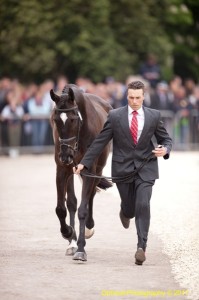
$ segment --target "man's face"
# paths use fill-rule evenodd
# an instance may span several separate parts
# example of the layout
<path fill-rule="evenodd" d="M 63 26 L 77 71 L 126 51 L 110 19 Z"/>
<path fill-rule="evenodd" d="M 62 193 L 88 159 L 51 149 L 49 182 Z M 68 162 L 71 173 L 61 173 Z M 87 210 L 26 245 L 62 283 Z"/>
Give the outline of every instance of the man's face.
<path fill-rule="evenodd" d="M 127 97 L 129 106 L 134 110 L 138 110 L 142 106 L 144 99 L 144 94 L 142 89 L 138 89 L 134 90 L 135 89 L 129 89 L 128 92 Z"/>

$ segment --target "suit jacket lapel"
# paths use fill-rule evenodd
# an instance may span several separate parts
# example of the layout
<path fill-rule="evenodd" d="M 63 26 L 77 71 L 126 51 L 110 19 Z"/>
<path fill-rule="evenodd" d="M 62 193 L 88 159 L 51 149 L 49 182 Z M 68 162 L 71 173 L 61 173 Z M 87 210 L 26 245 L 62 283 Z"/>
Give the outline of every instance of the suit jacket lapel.
<path fill-rule="evenodd" d="M 144 138 L 146 133 L 147 133 L 147 129 L 149 128 L 150 122 L 150 116 L 147 109 L 144 107 L 143 106 L 144 114 L 144 126 L 140 137 L 138 141 L 138 144 L 141 143 Z"/>
<path fill-rule="evenodd" d="M 126 137 L 131 145 L 131 146 L 135 147 L 135 145 L 132 138 L 129 126 L 128 115 L 128 105 L 127 105 L 120 111 L 119 120 L 119 121 L 121 125 L 121 127 Z"/>

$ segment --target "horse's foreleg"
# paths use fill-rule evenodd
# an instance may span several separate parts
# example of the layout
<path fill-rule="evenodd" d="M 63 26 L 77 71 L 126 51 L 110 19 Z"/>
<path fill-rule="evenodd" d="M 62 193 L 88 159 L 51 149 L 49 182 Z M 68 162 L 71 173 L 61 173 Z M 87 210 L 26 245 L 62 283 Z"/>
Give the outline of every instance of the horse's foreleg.
<path fill-rule="evenodd" d="M 77 199 L 75 195 L 74 188 L 74 179 L 73 175 L 68 179 L 67 186 L 67 200 L 66 202 L 69 213 L 70 221 L 70 225 L 73 227 L 74 231 L 73 237 L 66 251 L 66 255 L 72 255 L 76 252 L 77 248 L 77 242 L 76 244 L 77 238 L 75 230 L 75 216 L 77 209 Z"/>
<path fill-rule="evenodd" d="M 67 225 L 65 221 L 67 213 L 66 210 L 66 208 L 63 208 L 58 204 L 56 208 L 56 212 L 58 219 L 59 217 L 60 224 L 61 228 L 60 226 L 60 231 L 63 237 L 64 238 L 70 241 L 72 239 L 73 235 L 73 228 L 71 226 Z"/>
<path fill-rule="evenodd" d="M 85 237 L 85 230 L 86 222 L 88 214 L 88 204 L 90 197 L 93 193 L 93 189 L 95 189 L 94 182 L 94 180 L 84 177 L 83 180 L 82 194 L 82 198 L 81 203 L 78 209 L 79 227 L 79 235 L 77 243 L 78 247 L 77 251 L 74 255 L 73 259 L 76 260 L 81 261 L 85 261 L 87 260 L 87 256 L 85 251 L 84 248 L 86 244 Z"/>
<path fill-rule="evenodd" d="M 65 203 L 66 185 L 68 177 L 68 175 L 65 169 L 61 168 L 57 168 L 56 180 L 57 188 L 57 202 L 56 213 L 59 219 L 61 228 L 60 229 L 62 236 L 66 239 L 70 241 L 72 239 L 74 231 L 72 227 L 66 224 L 66 221 L 65 221 L 67 213 Z"/>
<path fill-rule="evenodd" d="M 90 197 L 88 207 L 88 213 L 86 222 L 85 233 L 85 238 L 88 239 L 92 237 L 94 233 L 94 225 L 95 225 L 93 217 L 93 200 L 96 193 L 96 187 L 95 189 L 94 187 L 93 192 Z M 94 185 L 96 186 L 98 182 L 98 180 Z"/>

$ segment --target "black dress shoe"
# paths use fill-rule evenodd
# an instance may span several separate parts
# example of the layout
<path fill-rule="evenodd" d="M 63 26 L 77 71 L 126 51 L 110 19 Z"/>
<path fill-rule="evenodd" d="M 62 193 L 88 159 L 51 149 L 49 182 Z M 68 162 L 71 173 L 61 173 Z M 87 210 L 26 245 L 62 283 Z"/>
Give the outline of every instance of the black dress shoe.
<path fill-rule="evenodd" d="M 138 249 L 135 254 L 135 264 L 140 265 L 144 264 L 143 263 L 146 259 L 145 253 L 143 249 L 142 248 L 138 248 Z"/>
<path fill-rule="evenodd" d="M 124 216 L 123 212 L 122 211 L 121 209 L 119 214 L 120 218 L 122 224 L 125 229 L 129 228 L 130 223 L 130 219 Z"/>

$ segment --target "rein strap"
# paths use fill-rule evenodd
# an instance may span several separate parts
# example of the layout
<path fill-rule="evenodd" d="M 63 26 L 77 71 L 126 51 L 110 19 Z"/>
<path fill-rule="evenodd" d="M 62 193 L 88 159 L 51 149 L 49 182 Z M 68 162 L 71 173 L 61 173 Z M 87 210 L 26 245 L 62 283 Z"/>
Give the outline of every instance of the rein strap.
<path fill-rule="evenodd" d="M 112 180 L 115 180 L 118 184 L 119 182 L 121 183 L 131 179 L 145 166 L 150 160 L 154 158 L 154 154 L 150 154 L 149 156 L 145 158 L 140 166 L 131 173 L 124 176 L 118 177 L 113 177 L 99 176 L 95 174 L 87 172 L 88 171 L 83 171 L 79 174 L 85 177 L 88 177 L 101 179 L 105 179 L 112 182 Z"/>

